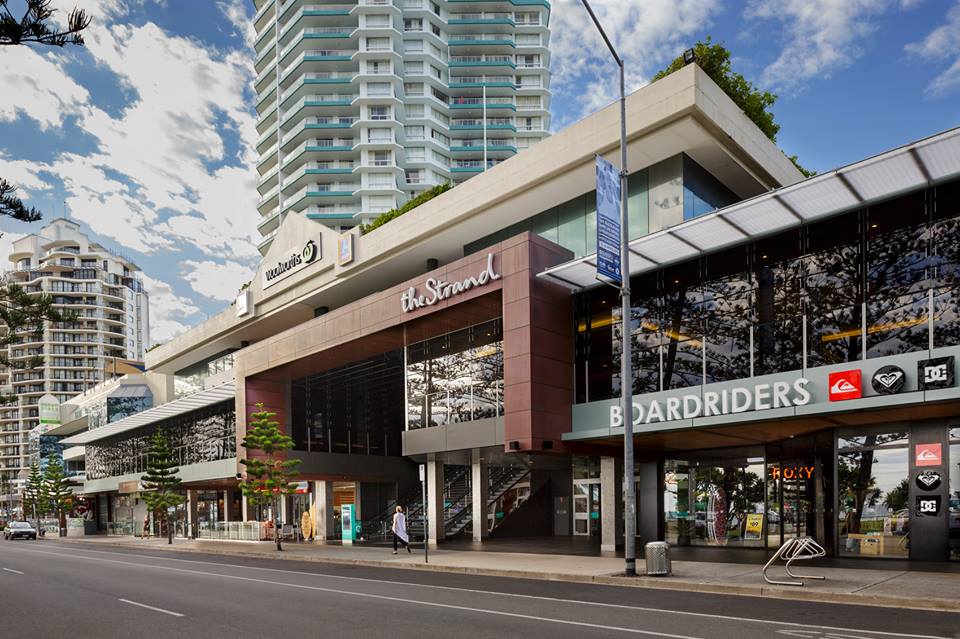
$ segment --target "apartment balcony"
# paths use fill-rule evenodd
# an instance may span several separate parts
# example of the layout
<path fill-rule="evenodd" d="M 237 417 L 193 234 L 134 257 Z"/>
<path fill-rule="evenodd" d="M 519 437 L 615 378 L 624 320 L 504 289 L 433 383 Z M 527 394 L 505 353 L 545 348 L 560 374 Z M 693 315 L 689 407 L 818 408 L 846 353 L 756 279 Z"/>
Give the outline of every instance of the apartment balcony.
<path fill-rule="evenodd" d="M 500 5 L 517 7 L 530 6 L 539 6 L 549 9 L 550 7 L 548 0 L 447 0 L 448 4 L 466 8 L 473 4 L 479 7 L 486 8 L 492 5 Z"/>
<path fill-rule="evenodd" d="M 462 131 L 482 135 L 484 130 L 488 131 L 497 131 L 506 130 L 514 132 L 518 130 L 516 125 L 509 118 L 500 118 L 492 119 L 488 118 L 487 122 L 485 127 L 482 119 L 466 119 L 452 120 L 449 128 L 452 131 Z"/>
<path fill-rule="evenodd" d="M 482 34 L 450 34 L 447 43 L 449 47 L 489 48 L 498 47 L 504 47 L 512 49 L 517 47 L 513 37 L 508 34 L 492 33 L 486 33 Z"/>
<path fill-rule="evenodd" d="M 265 236 L 261 240 L 257 245 L 257 248 L 261 255 L 265 255 L 269 249 L 276 235 L 277 231 L 276 228 Z"/>
<path fill-rule="evenodd" d="M 343 41 L 347 42 L 357 40 L 357 26 L 331 26 L 329 27 L 307 27 L 294 34 L 289 44 L 282 48 L 280 53 L 281 61 L 285 61 L 289 55 L 296 55 L 306 50 L 315 48 L 318 40 L 331 41 Z M 356 49 L 356 45 L 354 41 L 351 45 L 343 45 Z"/>
<path fill-rule="evenodd" d="M 347 220 L 351 220 L 357 215 L 359 207 L 359 202 L 352 204 L 344 204 L 313 207 L 307 209 L 301 212 L 308 219 L 324 222 L 341 222 Z"/>
<path fill-rule="evenodd" d="M 448 85 L 451 89 L 458 88 L 504 88 L 513 89 L 515 86 L 515 80 L 514 76 L 491 75 L 481 75 L 479 76 L 450 76 Z"/>
<path fill-rule="evenodd" d="M 331 109 L 342 110 L 343 107 L 351 107 L 358 98 L 358 94 L 348 94 L 337 93 L 325 95 L 309 95 L 290 105 L 283 113 L 281 121 L 281 127 L 297 124 L 299 118 L 306 114 L 318 113 L 331 114 Z"/>
<path fill-rule="evenodd" d="M 279 185 L 276 185 L 259 199 L 257 206 L 258 211 L 261 215 L 265 215 L 267 211 L 277 206 L 277 201 L 279 189 Z"/>
<path fill-rule="evenodd" d="M 482 172 L 484 168 L 483 160 L 454 160 L 449 170 L 452 173 L 458 174 L 467 173 L 473 174 Z M 486 166 L 489 169 L 503 161 L 502 159 L 488 159 Z"/>
<path fill-rule="evenodd" d="M 454 27 L 458 26 L 477 25 L 488 26 L 504 26 L 515 27 L 514 16 L 512 12 L 466 12 L 464 13 L 450 13 L 447 24 Z"/>
<path fill-rule="evenodd" d="M 502 67 L 509 68 L 517 68 L 512 55 L 462 55 L 458 56 L 450 56 L 448 63 L 449 68 L 479 68 L 477 69 Z"/>
<path fill-rule="evenodd" d="M 284 197 L 289 198 L 288 192 L 292 192 L 303 187 L 302 181 L 311 178 L 318 179 L 314 176 L 342 175 L 348 175 L 353 173 L 356 165 L 350 160 L 333 160 L 335 161 L 313 162 L 308 162 L 285 178 L 284 185 Z"/>
<path fill-rule="evenodd" d="M 292 14 L 285 12 L 281 15 L 281 44 L 285 43 L 291 33 L 296 33 L 296 29 L 335 26 L 356 26 L 356 18 L 352 17 L 353 10 L 357 7 L 357 3 L 342 3 L 340 4 L 320 4 L 301 6 L 298 11 Z"/>
<path fill-rule="evenodd" d="M 314 153 L 349 153 L 354 151 L 357 140 L 352 138 L 332 138 L 330 139 L 316 139 L 308 140 L 294 148 L 288 156 L 284 158 L 283 164 L 284 168 L 294 168 L 298 167 L 310 159 L 309 154 Z"/>
<path fill-rule="evenodd" d="M 257 225 L 258 231 L 264 236 L 270 235 L 278 229 L 281 217 L 280 208 L 276 207 L 263 217 Z"/>
<path fill-rule="evenodd" d="M 516 101 L 511 97 L 503 96 L 494 96 L 485 98 L 479 97 L 463 96 L 451 97 L 448 105 L 450 109 L 468 111 L 482 112 L 485 106 L 488 111 L 493 110 L 502 110 L 517 111 Z"/>
<path fill-rule="evenodd" d="M 294 73 L 302 68 L 318 69 L 325 70 L 350 71 L 354 66 L 352 62 L 357 51 L 349 48 L 341 49 L 316 49 L 306 50 L 294 58 L 288 61 L 281 74 L 281 86 L 285 88 L 290 83 L 286 82 Z"/>

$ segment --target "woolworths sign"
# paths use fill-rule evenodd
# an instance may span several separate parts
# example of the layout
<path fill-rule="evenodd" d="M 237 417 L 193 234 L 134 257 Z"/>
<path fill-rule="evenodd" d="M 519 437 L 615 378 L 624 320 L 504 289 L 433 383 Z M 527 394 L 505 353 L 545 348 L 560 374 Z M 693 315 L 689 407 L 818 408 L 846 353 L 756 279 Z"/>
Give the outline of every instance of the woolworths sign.
<path fill-rule="evenodd" d="M 280 260 L 276 262 L 265 264 L 266 268 L 263 273 L 263 288 L 265 289 L 302 270 L 310 264 L 321 259 L 319 237 L 317 241 L 308 240 L 305 244 L 284 252 Z"/>

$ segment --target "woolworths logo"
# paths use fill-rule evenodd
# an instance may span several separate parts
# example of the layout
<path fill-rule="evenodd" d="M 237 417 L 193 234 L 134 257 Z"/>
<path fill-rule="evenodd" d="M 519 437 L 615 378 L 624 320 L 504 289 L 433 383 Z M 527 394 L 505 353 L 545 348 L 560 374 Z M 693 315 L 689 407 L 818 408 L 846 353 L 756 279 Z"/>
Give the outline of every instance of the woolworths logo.
<path fill-rule="evenodd" d="M 291 251 L 288 257 L 278 262 L 273 266 L 264 271 L 263 287 L 265 288 L 275 283 L 296 272 L 318 259 L 320 255 L 319 245 L 313 240 L 308 240 L 302 249 Z"/>

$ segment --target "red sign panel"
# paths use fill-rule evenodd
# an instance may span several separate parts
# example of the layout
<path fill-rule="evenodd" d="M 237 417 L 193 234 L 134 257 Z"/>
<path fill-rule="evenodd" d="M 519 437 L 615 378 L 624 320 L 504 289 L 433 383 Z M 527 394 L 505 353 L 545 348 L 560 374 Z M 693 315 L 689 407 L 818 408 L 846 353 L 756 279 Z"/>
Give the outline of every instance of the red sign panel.
<path fill-rule="evenodd" d="M 861 370 L 855 370 L 835 372 L 829 374 L 829 401 L 835 401 L 855 399 L 862 397 L 862 381 Z"/>
<path fill-rule="evenodd" d="M 915 448 L 915 456 L 916 466 L 939 466 L 942 462 L 942 451 L 940 443 L 932 443 L 930 444 L 917 444 Z"/>

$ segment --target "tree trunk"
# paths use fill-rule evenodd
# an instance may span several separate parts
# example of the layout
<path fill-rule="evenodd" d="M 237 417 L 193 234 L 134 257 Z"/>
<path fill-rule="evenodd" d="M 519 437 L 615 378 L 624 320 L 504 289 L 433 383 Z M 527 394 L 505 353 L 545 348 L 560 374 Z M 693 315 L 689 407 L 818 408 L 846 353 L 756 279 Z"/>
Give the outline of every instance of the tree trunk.
<path fill-rule="evenodd" d="M 277 551 L 282 551 L 282 537 L 280 527 L 283 522 L 279 520 L 280 504 L 279 498 L 274 503 L 275 509 L 273 514 L 274 524 L 274 533 Z"/>
<path fill-rule="evenodd" d="M 66 513 L 62 510 L 58 510 L 58 519 L 59 537 L 66 537 Z"/>
<path fill-rule="evenodd" d="M 168 541 L 168 545 L 172 545 L 173 535 L 174 537 L 172 524 L 169 512 L 169 510 L 166 515 L 166 521 Z"/>

